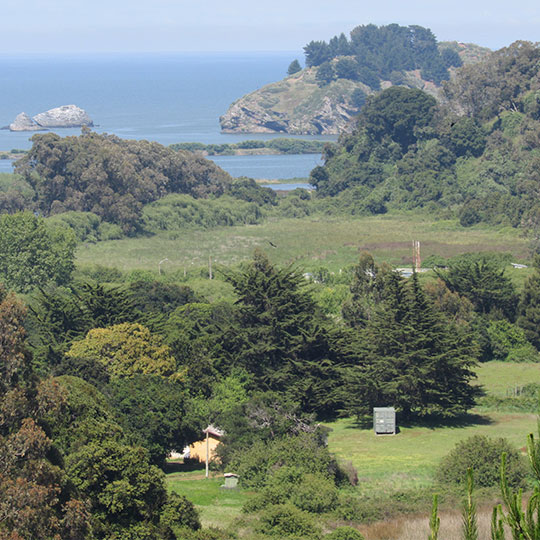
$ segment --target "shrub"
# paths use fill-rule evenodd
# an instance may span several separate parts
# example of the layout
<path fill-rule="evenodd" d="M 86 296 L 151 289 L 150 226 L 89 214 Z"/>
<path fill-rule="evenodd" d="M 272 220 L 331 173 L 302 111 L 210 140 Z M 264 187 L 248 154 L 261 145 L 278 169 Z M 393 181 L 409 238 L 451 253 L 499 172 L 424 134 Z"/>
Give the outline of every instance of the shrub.
<path fill-rule="evenodd" d="M 160 519 L 160 526 L 165 530 L 174 530 L 180 527 L 184 527 L 193 530 L 199 530 L 201 526 L 199 515 L 193 504 L 186 497 L 173 492 L 169 494 L 168 500 L 163 509 Z"/>
<path fill-rule="evenodd" d="M 507 475 L 510 486 L 516 487 L 523 486 L 527 472 L 525 462 L 516 449 L 510 446 L 509 442 L 504 438 L 494 439 L 480 435 L 474 435 L 457 444 L 453 450 L 443 459 L 437 472 L 437 479 L 444 484 L 464 485 L 466 481 L 468 468 L 473 468 L 475 483 L 477 487 L 490 487 L 498 484 L 500 479 L 499 475 L 502 452 L 507 453 Z"/>
<path fill-rule="evenodd" d="M 297 537 L 311 538 L 315 539 L 320 537 L 318 528 L 313 522 L 312 516 L 290 504 L 272 505 L 262 513 L 260 519 L 259 531 L 274 536 L 281 537 L 285 537 L 293 535 Z"/>
<path fill-rule="evenodd" d="M 292 487 L 292 493 L 291 502 L 300 509 L 310 512 L 321 513 L 329 511 L 335 508 L 338 500 L 338 493 L 333 481 L 320 474 L 307 474 L 301 478 L 299 483 Z"/>
<path fill-rule="evenodd" d="M 348 526 L 342 526 L 344 527 L 339 527 L 329 534 L 324 537 L 325 540 L 365 540 L 363 535 L 360 532 L 353 528 Z"/>

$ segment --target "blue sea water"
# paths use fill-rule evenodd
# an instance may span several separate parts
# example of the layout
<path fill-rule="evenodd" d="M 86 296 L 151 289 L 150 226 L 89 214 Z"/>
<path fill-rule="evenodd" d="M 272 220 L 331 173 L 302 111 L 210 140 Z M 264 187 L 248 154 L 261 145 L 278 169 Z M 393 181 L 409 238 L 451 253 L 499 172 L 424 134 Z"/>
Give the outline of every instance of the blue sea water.
<path fill-rule="evenodd" d="M 94 121 L 96 131 L 112 133 L 127 139 L 147 139 L 167 145 L 177 142 L 232 143 L 247 139 L 268 139 L 279 135 L 224 134 L 220 132 L 219 118 L 234 100 L 264 85 L 282 78 L 291 60 L 302 56 L 294 52 L 248 53 L 180 53 L 176 54 L 51 56 L 29 55 L 12 56 L 0 55 L 0 126 L 5 126 L 12 122 L 16 115 L 24 111 L 31 116 L 60 105 L 74 104 L 85 109 Z M 307 175 L 319 156 L 227 156 L 221 165 L 235 176 L 243 175 L 264 178 L 286 178 Z M 31 133 L 13 133 L 2 129 L 0 133 L 0 150 L 29 149 Z M 79 128 L 54 130 L 62 136 L 80 134 Z M 299 137 L 332 140 L 332 137 Z"/>

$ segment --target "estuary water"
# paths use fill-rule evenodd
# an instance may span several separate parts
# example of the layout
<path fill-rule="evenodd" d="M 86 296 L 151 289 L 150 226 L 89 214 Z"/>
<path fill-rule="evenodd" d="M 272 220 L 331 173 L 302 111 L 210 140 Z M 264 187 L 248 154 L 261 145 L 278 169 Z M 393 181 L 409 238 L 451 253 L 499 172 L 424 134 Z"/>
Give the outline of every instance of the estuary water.
<path fill-rule="evenodd" d="M 283 78 L 291 59 L 303 59 L 299 52 L 255 52 L 251 53 L 194 53 L 130 55 L 119 54 L 44 56 L 36 55 L 0 56 L 0 126 L 5 126 L 12 122 L 16 115 L 23 111 L 31 116 L 60 105 L 74 104 L 86 110 L 94 122 L 96 131 L 112 133 L 127 139 L 147 139 L 167 145 L 177 142 L 231 143 L 249 139 L 266 139 L 285 135 L 225 134 L 220 132 L 219 118 L 234 100 L 264 85 Z M 298 156 L 230 156 L 216 157 L 215 161 L 234 176 L 244 175 L 256 178 L 284 178 L 305 177 L 318 162 L 320 155 Z M 0 133 L 0 150 L 27 149 L 32 145 L 29 139 L 34 133 L 13 133 L 3 129 Z M 63 136 L 80 134 L 80 129 L 60 129 L 54 131 Z M 332 140 L 336 138 L 307 136 L 302 138 Z"/>

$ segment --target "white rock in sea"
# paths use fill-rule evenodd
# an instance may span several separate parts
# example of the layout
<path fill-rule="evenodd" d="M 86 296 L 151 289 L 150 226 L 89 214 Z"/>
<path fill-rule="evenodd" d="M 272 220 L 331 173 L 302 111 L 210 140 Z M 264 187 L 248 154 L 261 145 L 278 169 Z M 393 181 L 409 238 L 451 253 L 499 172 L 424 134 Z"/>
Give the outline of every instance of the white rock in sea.
<path fill-rule="evenodd" d="M 32 120 L 32 118 L 24 112 L 18 114 L 14 120 L 9 126 L 9 131 L 33 131 L 42 130 L 43 128 Z"/>
<path fill-rule="evenodd" d="M 74 105 L 67 105 L 55 108 L 36 115 L 32 118 L 38 125 L 45 128 L 70 127 L 93 126 L 93 121 L 84 110 Z"/>

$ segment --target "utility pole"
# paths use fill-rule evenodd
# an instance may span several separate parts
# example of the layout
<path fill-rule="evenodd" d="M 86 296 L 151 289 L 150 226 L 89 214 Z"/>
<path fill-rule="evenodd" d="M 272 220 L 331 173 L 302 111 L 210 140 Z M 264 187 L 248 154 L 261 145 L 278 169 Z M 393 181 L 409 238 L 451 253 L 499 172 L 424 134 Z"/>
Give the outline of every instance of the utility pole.
<path fill-rule="evenodd" d="M 413 246 L 413 268 L 415 272 L 419 272 L 421 268 L 420 246 L 420 242 L 416 240 L 412 242 Z"/>
<path fill-rule="evenodd" d="M 213 279 L 212 268 L 212 262 L 211 255 L 209 255 L 209 279 L 211 280 Z"/>

